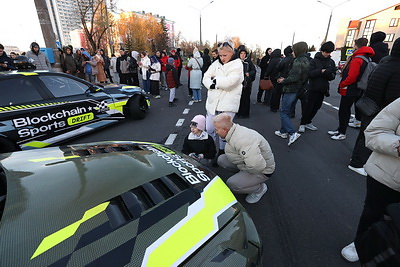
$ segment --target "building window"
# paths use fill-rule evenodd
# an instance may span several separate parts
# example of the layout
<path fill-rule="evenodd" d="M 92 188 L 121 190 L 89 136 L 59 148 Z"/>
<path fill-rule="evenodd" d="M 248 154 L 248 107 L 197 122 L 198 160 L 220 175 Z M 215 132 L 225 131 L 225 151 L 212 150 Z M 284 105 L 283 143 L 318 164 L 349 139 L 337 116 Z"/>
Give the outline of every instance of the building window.
<path fill-rule="evenodd" d="M 370 39 L 371 36 L 373 32 L 375 24 L 376 21 L 374 20 L 369 20 L 367 21 L 366 22 L 366 23 L 362 37 L 365 38 Z"/>
<path fill-rule="evenodd" d="M 349 30 L 347 34 L 346 39 L 345 46 L 348 47 L 352 47 L 352 45 L 353 43 L 356 30 L 354 29 L 350 30 Z"/>
<path fill-rule="evenodd" d="M 389 27 L 397 27 L 398 26 L 399 18 L 392 18 L 390 22 Z"/>
<path fill-rule="evenodd" d="M 383 41 L 388 42 L 393 42 L 395 35 L 396 34 L 390 33 L 392 34 L 387 34 L 385 40 Z"/>

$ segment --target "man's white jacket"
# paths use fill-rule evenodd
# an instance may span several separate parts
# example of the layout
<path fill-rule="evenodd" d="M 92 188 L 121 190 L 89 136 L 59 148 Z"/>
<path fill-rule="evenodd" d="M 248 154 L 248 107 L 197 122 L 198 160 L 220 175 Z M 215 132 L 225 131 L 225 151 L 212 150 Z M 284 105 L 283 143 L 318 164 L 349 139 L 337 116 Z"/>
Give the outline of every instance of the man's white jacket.
<path fill-rule="evenodd" d="M 274 155 L 268 142 L 263 136 L 256 131 L 237 124 L 233 124 L 226 137 L 227 143 L 225 147 L 225 153 L 229 161 L 236 165 L 241 171 L 245 171 L 254 174 L 260 173 L 267 174 L 272 174 L 275 169 Z"/>

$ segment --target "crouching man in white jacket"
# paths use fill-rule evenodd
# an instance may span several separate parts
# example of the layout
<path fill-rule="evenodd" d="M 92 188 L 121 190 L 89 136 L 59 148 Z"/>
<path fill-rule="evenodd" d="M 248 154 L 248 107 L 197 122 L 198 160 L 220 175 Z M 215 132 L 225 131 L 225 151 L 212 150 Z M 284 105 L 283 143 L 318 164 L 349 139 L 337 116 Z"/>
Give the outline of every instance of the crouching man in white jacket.
<path fill-rule="evenodd" d="M 233 123 L 230 115 L 226 113 L 222 113 L 214 117 L 214 126 L 216 134 L 220 137 L 226 140 L 225 153 L 218 157 L 218 164 L 222 167 L 236 173 L 229 178 L 226 182 L 228 186 L 234 193 L 247 194 L 246 200 L 249 204 L 258 202 L 267 190 L 266 180 L 271 177 L 275 169 L 274 155 L 268 142 L 263 136 L 254 130 Z"/>

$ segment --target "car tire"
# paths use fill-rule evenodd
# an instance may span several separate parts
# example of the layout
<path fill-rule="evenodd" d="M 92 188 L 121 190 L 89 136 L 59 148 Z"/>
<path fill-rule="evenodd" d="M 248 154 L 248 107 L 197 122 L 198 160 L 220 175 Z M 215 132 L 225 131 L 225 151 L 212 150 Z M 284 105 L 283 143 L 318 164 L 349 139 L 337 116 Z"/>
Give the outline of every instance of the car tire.
<path fill-rule="evenodd" d="M 145 118 L 148 107 L 147 103 L 144 97 L 143 97 L 139 95 L 135 95 L 130 98 L 127 104 L 127 109 L 128 107 L 127 113 L 127 117 L 131 118 L 132 119 L 137 119 L 137 120 Z"/>
<path fill-rule="evenodd" d="M 20 150 L 17 145 L 8 139 L 4 137 L 0 137 L 0 153 L 12 152 L 15 151 Z"/>

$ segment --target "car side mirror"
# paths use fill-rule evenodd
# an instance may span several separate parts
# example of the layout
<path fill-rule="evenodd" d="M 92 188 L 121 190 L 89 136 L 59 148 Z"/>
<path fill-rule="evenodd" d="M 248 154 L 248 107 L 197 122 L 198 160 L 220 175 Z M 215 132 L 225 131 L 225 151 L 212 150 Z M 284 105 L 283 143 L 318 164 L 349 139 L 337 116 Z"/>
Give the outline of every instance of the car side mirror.
<path fill-rule="evenodd" d="M 89 87 L 85 92 L 86 96 L 88 96 L 92 93 L 101 92 L 105 91 L 102 88 L 96 87 L 92 85 L 92 86 Z"/>

